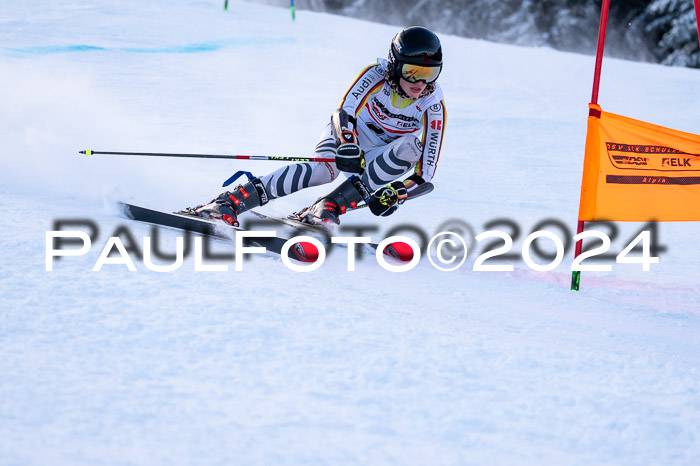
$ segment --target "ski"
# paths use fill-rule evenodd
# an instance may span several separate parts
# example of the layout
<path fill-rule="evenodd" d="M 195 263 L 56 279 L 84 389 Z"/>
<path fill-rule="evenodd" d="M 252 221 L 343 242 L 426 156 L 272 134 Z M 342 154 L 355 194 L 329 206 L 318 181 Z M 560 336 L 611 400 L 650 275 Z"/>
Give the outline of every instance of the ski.
<path fill-rule="evenodd" d="M 330 243 L 331 232 L 323 227 L 302 222 L 298 215 L 292 214 L 285 218 L 270 216 L 255 210 L 248 211 L 254 215 L 264 224 L 280 224 L 287 228 L 292 235 L 305 234 L 318 238 L 327 247 Z M 394 242 L 384 247 L 383 254 L 403 262 L 409 262 L 413 257 L 413 249 L 404 242 Z M 317 248 L 311 244 L 306 242 L 301 242 L 294 245 L 293 249 L 296 259 L 313 262 L 317 256 Z M 409 187 L 407 200 L 411 200 L 434 191 L 434 185 L 429 182 Z M 371 253 L 375 253 L 379 245 L 378 243 L 364 243 L 365 248 Z M 367 207 L 367 204 L 360 204 L 355 209 L 349 210 L 346 213 Z"/>
<path fill-rule="evenodd" d="M 289 236 L 295 236 L 306 235 L 311 236 L 317 239 L 326 247 L 333 247 L 346 248 L 347 246 L 343 244 L 331 244 L 331 231 L 319 226 L 310 225 L 294 219 L 270 216 L 251 209 L 249 212 L 258 218 L 260 223 L 248 220 L 244 225 L 280 225 L 286 228 Z M 386 246 L 382 252 L 385 255 L 402 262 L 410 262 L 413 257 L 413 251 L 411 247 L 405 243 L 401 242 L 394 242 Z M 302 241 L 295 244 L 291 250 L 294 254 L 295 259 L 305 262 L 314 262 L 318 256 L 318 249 L 311 243 Z M 375 254 L 379 244 L 370 242 L 359 244 L 360 250 L 364 250 L 368 253 Z"/>
<path fill-rule="evenodd" d="M 248 228 L 246 222 L 246 228 L 232 226 L 220 221 L 176 213 L 164 212 L 127 203 L 120 203 L 120 208 L 127 217 L 136 221 L 197 233 L 205 236 L 228 240 L 232 240 L 235 233 L 241 231 L 254 231 L 253 227 Z M 322 227 L 303 223 L 291 215 L 286 218 L 274 217 L 253 210 L 249 211 L 265 223 L 283 225 L 295 235 L 304 234 L 318 238 L 326 246 L 330 245 L 331 232 Z M 318 257 L 318 250 L 314 245 L 308 242 L 298 242 L 288 249 L 288 257 L 304 262 L 315 262 Z M 288 238 L 274 236 L 270 237 L 244 238 L 244 244 L 264 247 L 267 251 L 280 255 Z M 400 261 L 410 261 L 413 256 L 413 250 L 403 242 L 396 242 L 385 247 L 383 253 Z M 433 185 L 430 182 L 415 186 L 408 191 L 408 200 L 427 194 L 433 190 Z M 378 243 L 366 243 L 365 246 L 374 253 L 378 247 Z M 366 207 L 365 203 L 361 204 L 355 210 Z"/>
<path fill-rule="evenodd" d="M 166 227 L 184 231 L 188 231 L 209 237 L 232 241 L 235 232 L 246 231 L 254 231 L 254 228 L 241 228 L 229 225 L 224 222 L 175 213 L 164 212 L 127 203 L 119 203 L 120 207 L 125 216 L 133 220 L 151 224 L 160 227 Z M 288 249 L 287 257 L 303 262 L 316 262 L 319 252 L 313 244 L 306 242 L 297 242 Z M 282 249 L 288 238 L 274 237 L 244 238 L 243 244 L 264 247 L 269 252 L 281 255 Z M 395 252 L 395 245 L 389 245 L 385 250 L 385 254 L 403 261 L 401 254 Z M 284 224 L 285 220 L 267 216 L 253 211 L 256 216 L 277 224 Z M 305 227 L 307 231 L 319 229 L 308 225 L 301 224 L 294 227 Z M 372 250 L 376 250 L 377 244 L 368 244 Z M 322 240 L 325 246 L 330 245 L 329 241 Z"/>
<path fill-rule="evenodd" d="M 220 221 L 190 216 L 181 214 L 164 212 L 126 203 L 119 203 L 123 213 L 130 219 L 159 226 L 168 227 L 200 234 L 205 236 L 228 240 L 232 240 L 235 233 L 241 231 L 251 231 L 245 229 L 232 226 Z M 276 237 L 259 237 L 257 238 L 244 238 L 244 244 L 264 247 L 270 252 L 281 254 L 283 246 L 288 239 Z M 288 256 L 294 259 L 301 260 L 295 252 L 295 246 L 289 249 Z"/>

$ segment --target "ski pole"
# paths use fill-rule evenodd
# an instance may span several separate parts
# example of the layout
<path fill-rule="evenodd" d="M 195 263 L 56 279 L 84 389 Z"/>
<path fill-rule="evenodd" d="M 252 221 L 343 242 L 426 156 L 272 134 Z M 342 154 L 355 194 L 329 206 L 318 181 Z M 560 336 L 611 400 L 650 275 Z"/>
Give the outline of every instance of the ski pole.
<path fill-rule="evenodd" d="M 119 155 L 142 156 L 170 157 L 191 158 L 224 159 L 247 160 L 287 161 L 294 162 L 335 162 L 335 158 L 311 157 L 272 156 L 244 155 L 212 154 L 197 154 L 175 153 L 161 153 L 139 152 L 119 152 L 97 151 L 87 149 L 78 152 L 87 156 L 94 155 Z"/>

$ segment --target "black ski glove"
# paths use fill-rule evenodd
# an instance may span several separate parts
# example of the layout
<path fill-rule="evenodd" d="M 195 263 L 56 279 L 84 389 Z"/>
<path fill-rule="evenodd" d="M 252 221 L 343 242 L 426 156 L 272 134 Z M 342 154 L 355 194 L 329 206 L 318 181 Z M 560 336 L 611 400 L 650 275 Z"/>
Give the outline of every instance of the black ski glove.
<path fill-rule="evenodd" d="M 394 181 L 389 185 L 378 190 L 373 194 L 369 201 L 368 206 L 373 214 L 379 216 L 387 216 L 392 214 L 398 209 L 398 205 L 403 204 L 407 198 L 407 191 L 405 186 L 402 181 Z"/>
<path fill-rule="evenodd" d="M 341 136 L 344 141 L 346 141 L 337 146 L 335 162 L 337 167 L 340 171 L 361 174 L 364 170 L 365 166 L 364 153 L 357 143 L 354 132 L 348 131 L 344 131 Z"/>
<path fill-rule="evenodd" d="M 357 135 L 354 129 L 354 118 L 351 117 L 341 108 L 335 111 L 331 117 L 332 129 L 336 145 L 336 156 L 335 160 L 336 166 L 340 171 L 351 173 L 363 173 L 365 166 L 364 154 L 357 141 Z"/>

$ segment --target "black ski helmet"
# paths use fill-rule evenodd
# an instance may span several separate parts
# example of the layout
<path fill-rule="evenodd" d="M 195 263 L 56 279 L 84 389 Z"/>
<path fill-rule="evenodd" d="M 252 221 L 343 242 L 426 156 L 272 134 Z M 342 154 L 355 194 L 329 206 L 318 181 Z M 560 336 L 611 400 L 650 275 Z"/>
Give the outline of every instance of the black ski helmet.
<path fill-rule="evenodd" d="M 398 83 L 401 76 L 401 69 L 404 64 L 411 64 L 432 67 L 442 67 L 442 52 L 439 38 L 432 32 L 424 27 L 416 26 L 412 26 L 402 30 L 392 39 L 388 61 L 391 67 L 391 74 L 395 83 Z"/>

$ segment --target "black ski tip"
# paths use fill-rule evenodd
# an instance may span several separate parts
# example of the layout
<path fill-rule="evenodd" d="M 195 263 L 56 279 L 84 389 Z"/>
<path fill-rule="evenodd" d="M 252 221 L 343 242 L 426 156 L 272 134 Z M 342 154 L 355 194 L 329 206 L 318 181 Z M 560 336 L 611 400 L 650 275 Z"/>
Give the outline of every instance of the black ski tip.
<path fill-rule="evenodd" d="M 131 219 L 135 219 L 135 217 L 131 209 L 132 205 L 122 202 L 118 202 L 118 206 L 120 210 L 126 217 Z"/>

